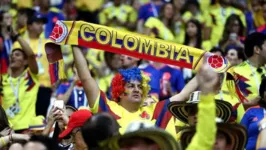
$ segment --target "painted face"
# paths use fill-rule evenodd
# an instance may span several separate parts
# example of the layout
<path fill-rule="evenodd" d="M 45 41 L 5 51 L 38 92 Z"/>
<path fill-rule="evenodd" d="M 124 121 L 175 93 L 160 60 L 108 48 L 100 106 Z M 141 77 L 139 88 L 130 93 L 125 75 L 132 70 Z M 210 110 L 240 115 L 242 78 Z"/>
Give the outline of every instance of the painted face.
<path fill-rule="evenodd" d="M 120 147 L 121 150 L 160 150 L 160 148 L 158 144 L 154 143 L 153 144 L 146 142 L 146 140 L 142 138 L 137 137 L 133 137 L 131 138 L 125 139 L 123 140 L 119 143 Z"/>
<path fill-rule="evenodd" d="M 216 141 L 214 145 L 213 150 L 231 150 L 233 149 L 233 145 L 228 143 L 227 142 L 226 137 L 224 133 L 218 131 L 216 137 Z"/>
<path fill-rule="evenodd" d="M 195 37 L 197 34 L 197 27 L 194 23 L 190 22 L 189 22 L 187 26 L 187 27 L 186 31 L 189 37 Z"/>
<path fill-rule="evenodd" d="M 140 59 L 129 56 L 125 55 L 121 55 L 120 58 L 122 64 L 122 68 L 127 69 L 134 67 L 138 66 L 137 65 L 137 63 L 139 60 Z"/>
<path fill-rule="evenodd" d="M 10 67 L 13 68 L 18 68 L 25 67 L 27 65 L 27 61 L 24 57 L 23 52 L 19 51 L 20 50 L 15 50 L 15 52 L 14 50 L 10 56 Z"/>
<path fill-rule="evenodd" d="M 120 96 L 121 100 L 125 100 L 132 103 L 141 103 L 142 95 L 142 86 L 140 82 L 136 80 L 131 80 L 130 82 L 126 83 L 125 88 L 125 92 Z"/>
<path fill-rule="evenodd" d="M 240 63 L 241 60 L 239 60 L 237 50 L 233 49 L 232 49 L 228 50 L 228 51 L 226 55 L 226 57 L 232 65 L 236 65 Z"/>
<path fill-rule="evenodd" d="M 172 4 L 168 4 L 165 6 L 164 13 L 164 17 L 168 19 L 171 19 L 172 18 L 174 14 L 173 5 Z"/>

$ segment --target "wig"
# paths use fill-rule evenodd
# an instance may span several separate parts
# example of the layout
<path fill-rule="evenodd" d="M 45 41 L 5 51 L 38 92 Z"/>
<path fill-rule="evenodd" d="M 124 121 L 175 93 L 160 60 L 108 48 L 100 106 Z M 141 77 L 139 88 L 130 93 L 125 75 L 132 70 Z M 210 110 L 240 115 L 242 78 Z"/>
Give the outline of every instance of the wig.
<path fill-rule="evenodd" d="M 150 78 L 144 74 L 141 70 L 136 67 L 135 67 L 131 69 L 122 70 L 124 69 L 119 70 L 119 73 L 116 74 L 113 79 L 111 84 L 112 88 L 112 100 L 119 102 L 120 100 L 119 96 L 124 93 L 126 92 L 125 89 L 125 85 L 126 83 L 131 81 L 132 80 L 136 80 L 141 82 L 142 88 L 142 100 L 146 98 L 147 98 L 148 94 L 150 90 L 150 87 L 148 83 L 150 80 Z"/>

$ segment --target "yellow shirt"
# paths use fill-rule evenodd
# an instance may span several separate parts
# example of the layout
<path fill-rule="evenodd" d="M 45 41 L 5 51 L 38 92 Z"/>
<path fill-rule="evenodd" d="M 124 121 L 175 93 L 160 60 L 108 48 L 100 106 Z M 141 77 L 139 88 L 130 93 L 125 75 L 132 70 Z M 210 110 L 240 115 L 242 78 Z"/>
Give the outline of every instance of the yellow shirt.
<path fill-rule="evenodd" d="M 104 2 L 104 0 L 76 0 L 75 2 L 75 6 L 79 9 L 84 11 L 88 11 L 93 12 L 101 8 Z"/>
<path fill-rule="evenodd" d="M 106 24 L 108 20 L 113 19 L 115 17 L 122 22 L 128 22 L 132 23 L 136 22 L 137 18 L 137 13 L 134 8 L 128 5 L 126 5 L 122 4 L 122 5 L 118 7 L 112 6 L 109 7 L 104 9 L 99 15 L 99 20 L 100 24 Z M 108 26 L 123 30 L 128 30 L 125 27 L 117 25 L 118 24 L 112 23 L 112 24 Z"/>
<path fill-rule="evenodd" d="M 240 102 L 237 97 L 235 97 L 229 93 L 228 86 L 227 88 L 226 82 L 226 78 L 224 78 L 224 81 L 223 81 L 221 89 L 217 95 L 215 95 L 215 99 L 219 100 L 223 100 L 229 102 L 233 107 L 238 103 Z M 245 110 L 242 104 L 241 103 L 237 109 L 237 115 L 236 122 L 239 123 L 240 123 L 243 116 L 245 112 Z"/>
<path fill-rule="evenodd" d="M 245 16 L 241 10 L 235 8 L 230 6 L 231 7 L 222 8 L 219 4 L 212 6 L 209 12 L 212 19 L 212 28 L 211 41 L 213 45 L 217 45 L 220 40 L 221 40 L 224 29 L 224 26 L 228 17 L 233 14 L 239 15 L 242 22 L 245 27 L 246 27 L 246 21 Z M 218 37 L 220 38 L 217 38 Z"/>
<path fill-rule="evenodd" d="M 175 37 L 174 38 L 174 34 L 171 31 L 171 30 L 166 27 L 158 18 L 154 17 L 150 17 L 145 23 L 145 27 L 146 27 L 152 30 L 153 34 L 155 34 L 155 37 L 158 37 L 165 40 L 172 41 L 173 41 Z"/>
<path fill-rule="evenodd" d="M 45 49 L 44 47 L 46 42 L 47 42 L 46 39 L 42 38 L 38 39 L 32 39 L 26 38 L 26 34 L 23 38 L 27 41 L 32 49 L 36 56 L 36 59 L 38 63 L 39 75 L 40 85 L 43 86 L 47 87 L 51 87 L 50 77 L 49 72 L 49 65 L 46 54 Z M 17 42 L 15 42 L 13 46 L 13 48 L 20 47 L 19 43 Z"/>
<path fill-rule="evenodd" d="M 238 79 L 239 79 L 238 85 L 240 88 L 241 93 L 249 100 L 251 100 L 259 96 L 259 87 L 261 82 L 261 78 L 262 74 L 265 74 L 265 70 L 264 67 L 261 67 L 261 73 L 258 72 L 256 68 L 251 65 L 250 64 L 248 61 L 245 61 L 234 68 L 234 72 L 238 75 Z"/>
<path fill-rule="evenodd" d="M 155 124 L 159 127 L 163 128 L 167 131 L 174 136 L 176 134 L 175 127 L 174 118 L 170 113 L 167 108 L 167 106 L 170 101 L 168 100 L 161 101 L 159 102 L 146 107 L 140 107 L 138 111 L 133 113 L 129 112 L 124 108 L 117 103 L 113 101 L 107 99 L 105 94 L 102 92 L 100 92 L 98 97 L 93 108 L 91 108 L 92 113 L 104 112 L 108 112 L 112 114 L 117 120 L 120 126 L 121 126 L 119 131 L 123 134 L 126 130 L 127 126 L 132 122 L 130 121 L 137 120 L 147 122 L 149 122 Z"/>
<path fill-rule="evenodd" d="M 20 8 L 32 8 L 33 5 L 32 4 L 33 0 L 12 0 L 12 4 L 17 4 L 17 7 Z"/>
<path fill-rule="evenodd" d="M 31 124 L 31 122 L 36 116 L 35 111 L 37 95 L 39 87 L 39 81 L 38 75 L 31 73 L 29 69 L 26 69 L 22 74 L 20 77 L 14 78 L 10 77 L 8 74 L 2 75 L 3 92 L 3 99 L 2 106 L 6 112 L 8 119 L 12 124 L 14 130 L 28 129 Z M 20 111 L 16 114 L 10 113 L 13 105 L 16 104 L 16 97 L 14 91 L 15 91 L 19 91 L 18 98 L 18 105 L 20 109 Z M 18 90 L 17 89 L 17 84 L 19 84 L 18 86 Z M 11 83 L 10 81 L 11 78 Z"/>
<path fill-rule="evenodd" d="M 209 13 L 202 14 L 204 13 L 198 13 L 197 15 L 193 15 L 191 12 L 187 11 L 183 14 L 183 15 L 182 17 L 185 22 L 189 21 L 190 19 L 194 19 L 198 20 L 201 24 L 203 24 L 208 27 L 212 26 L 211 25 L 211 19 L 209 15 L 207 14 Z"/>

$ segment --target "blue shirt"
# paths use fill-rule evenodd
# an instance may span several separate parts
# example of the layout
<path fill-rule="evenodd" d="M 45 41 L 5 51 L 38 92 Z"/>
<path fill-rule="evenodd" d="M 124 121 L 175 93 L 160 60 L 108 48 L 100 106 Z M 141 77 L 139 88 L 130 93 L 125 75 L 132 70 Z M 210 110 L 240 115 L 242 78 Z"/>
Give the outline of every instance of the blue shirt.
<path fill-rule="evenodd" d="M 159 95 L 160 91 L 160 72 L 154 68 L 149 65 L 148 66 L 141 68 L 140 68 L 144 73 L 145 75 L 149 76 L 151 80 L 150 81 L 148 84 L 150 85 L 151 89 L 149 93 L 150 94 L 155 94 Z"/>
<path fill-rule="evenodd" d="M 44 35 L 45 33 L 45 38 L 48 39 L 54 27 L 56 22 L 59 20 L 65 20 L 65 16 L 63 14 L 59 9 L 55 8 L 51 8 L 49 12 L 46 14 L 41 14 L 42 16 L 47 18 L 48 22 L 49 23 L 45 24 Z"/>
<path fill-rule="evenodd" d="M 148 3 L 140 7 L 138 14 L 138 20 L 144 20 L 144 22 L 150 17 L 158 17 L 160 12 L 161 5 L 157 5 L 150 3 Z"/>
<path fill-rule="evenodd" d="M 78 89 L 74 87 L 71 93 L 68 103 L 65 105 L 68 105 L 73 106 L 73 107 L 78 109 L 79 107 L 86 106 L 84 107 L 88 106 L 88 104 L 86 96 L 84 91 L 83 88 L 80 90 L 78 90 Z M 60 84 L 56 92 L 57 97 L 58 95 L 62 95 L 66 93 L 69 88 L 70 88 L 71 84 L 68 82 L 69 83 L 64 83 Z"/>
<path fill-rule="evenodd" d="M 256 144 L 259 133 L 258 126 L 259 122 L 264 118 L 264 109 L 258 106 L 256 106 L 247 110 L 242 119 L 241 122 L 242 125 L 245 126 L 248 132 L 248 139 L 246 147 L 246 150 L 255 150 L 256 148 Z"/>

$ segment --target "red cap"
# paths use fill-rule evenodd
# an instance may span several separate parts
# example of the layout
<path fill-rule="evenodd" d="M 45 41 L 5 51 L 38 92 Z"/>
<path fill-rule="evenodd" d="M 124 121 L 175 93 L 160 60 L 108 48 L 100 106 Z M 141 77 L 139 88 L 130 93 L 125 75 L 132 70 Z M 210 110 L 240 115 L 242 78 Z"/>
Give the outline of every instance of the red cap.
<path fill-rule="evenodd" d="M 70 116 L 70 117 L 67 127 L 67 129 L 62 132 L 59 136 L 60 140 L 61 139 L 70 134 L 74 128 L 80 127 L 84 125 L 83 124 L 92 116 L 92 113 L 88 110 L 79 110 L 75 112 Z"/>

